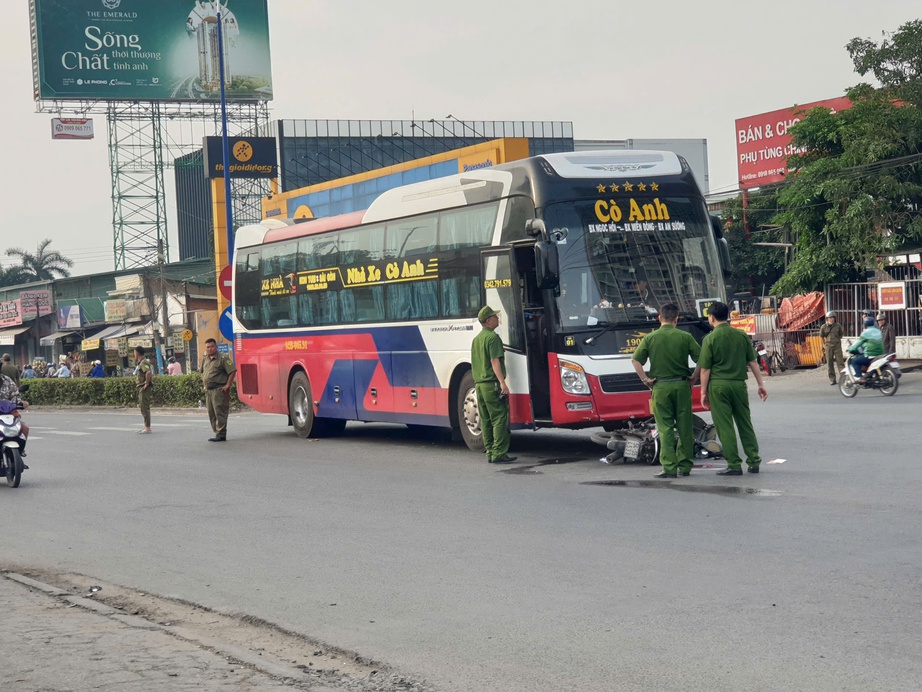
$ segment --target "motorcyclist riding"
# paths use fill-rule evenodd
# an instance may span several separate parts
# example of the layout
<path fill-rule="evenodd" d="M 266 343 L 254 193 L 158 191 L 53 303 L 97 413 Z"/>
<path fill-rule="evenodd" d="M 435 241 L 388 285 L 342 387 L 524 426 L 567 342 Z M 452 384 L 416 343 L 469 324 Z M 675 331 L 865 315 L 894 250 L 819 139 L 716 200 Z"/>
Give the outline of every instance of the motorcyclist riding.
<path fill-rule="evenodd" d="M 875 325 L 875 320 L 871 317 L 867 317 L 864 322 L 864 328 L 858 340 L 848 349 L 850 353 L 855 354 L 851 361 L 855 376 L 860 378 L 857 383 L 864 384 L 868 381 L 861 370 L 869 365 L 873 359 L 884 354 L 881 331 Z"/>
<path fill-rule="evenodd" d="M 21 419 L 21 413 L 17 407 L 21 403 L 24 409 L 29 407 L 29 403 L 21 398 L 20 389 L 12 379 L 5 375 L 0 375 L 0 413 L 5 414 L 9 414 Z M 20 452 L 23 457 L 26 457 L 25 446 L 29 432 L 29 428 L 25 423 L 21 421 L 21 430 L 23 437 L 23 444 Z"/>

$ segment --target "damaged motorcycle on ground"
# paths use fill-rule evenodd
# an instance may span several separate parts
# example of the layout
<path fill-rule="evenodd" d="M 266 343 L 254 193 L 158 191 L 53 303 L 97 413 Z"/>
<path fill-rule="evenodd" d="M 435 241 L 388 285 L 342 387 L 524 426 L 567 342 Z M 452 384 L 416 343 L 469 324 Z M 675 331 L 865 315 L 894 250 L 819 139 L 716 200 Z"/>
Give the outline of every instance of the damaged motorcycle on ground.
<path fill-rule="evenodd" d="M 611 452 L 601 460 L 607 464 L 622 463 L 643 463 L 654 465 L 659 463 L 660 440 L 654 417 L 642 421 L 632 420 L 626 421 L 623 425 L 610 431 L 596 432 L 591 437 L 592 441 L 605 447 Z M 714 459 L 722 456 L 722 447 L 717 437 L 716 428 L 697 415 L 693 415 L 694 433 L 694 454 L 697 459 Z"/>

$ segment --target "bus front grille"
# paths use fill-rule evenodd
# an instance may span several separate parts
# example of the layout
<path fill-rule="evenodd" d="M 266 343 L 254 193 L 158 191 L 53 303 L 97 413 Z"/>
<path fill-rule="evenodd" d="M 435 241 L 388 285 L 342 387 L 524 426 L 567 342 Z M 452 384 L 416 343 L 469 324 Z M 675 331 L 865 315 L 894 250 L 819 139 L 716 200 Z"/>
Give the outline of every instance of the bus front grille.
<path fill-rule="evenodd" d="M 625 374 L 603 375 L 599 377 L 600 386 L 603 392 L 608 393 L 624 393 L 642 391 L 646 391 L 647 387 L 643 385 L 639 377 L 634 373 Z"/>

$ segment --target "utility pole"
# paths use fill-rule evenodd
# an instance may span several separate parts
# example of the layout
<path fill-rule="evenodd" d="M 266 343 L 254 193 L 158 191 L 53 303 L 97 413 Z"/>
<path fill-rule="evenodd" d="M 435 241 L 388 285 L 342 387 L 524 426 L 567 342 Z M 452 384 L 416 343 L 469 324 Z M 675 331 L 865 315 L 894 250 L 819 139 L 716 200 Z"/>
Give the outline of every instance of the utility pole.
<path fill-rule="evenodd" d="M 161 375 L 165 372 L 164 364 L 165 358 L 165 349 L 170 342 L 169 323 L 167 300 L 167 287 L 164 275 L 164 267 L 165 261 L 164 244 L 162 239 L 158 239 L 158 261 L 160 282 L 161 302 L 161 347 L 158 351 L 158 365 Z"/>
<path fill-rule="evenodd" d="M 143 290 L 147 301 L 150 318 L 153 323 L 157 316 L 153 293 L 151 287 L 151 281 L 149 275 L 146 270 L 143 276 Z M 155 350 L 157 357 L 158 368 L 160 363 L 161 343 L 161 334 L 156 330 L 152 330 Z"/>

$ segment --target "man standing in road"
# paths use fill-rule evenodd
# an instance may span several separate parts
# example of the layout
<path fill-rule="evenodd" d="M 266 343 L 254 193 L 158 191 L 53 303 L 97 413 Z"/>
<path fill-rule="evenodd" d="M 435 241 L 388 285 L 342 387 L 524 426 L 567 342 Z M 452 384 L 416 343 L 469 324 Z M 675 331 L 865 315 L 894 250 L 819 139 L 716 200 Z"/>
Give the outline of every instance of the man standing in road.
<path fill-rule="evenodd" d="M 882 342 L 884 354 L 896 353 L 895 334 L 893 327 L 888 318 L 885 312 L 877 313 L 877 321 L 882 337 Z"/>
<path fill-rule="evenodd" d="M 825 355 L 827 366 L 827 372 L 831 385 L 835 386 L 838 381 L 838 374 L 844 367 L 844 357 L 841 344 L 844 333 L 844 329 L 841 324 L 837 322 L 837 317 L 835 311 L 827 311 L 826 316 L 826 322 L 820 329 L 820 337 L 824 339 Z"/>
<path fill-rule="evenodd" d="M 737 445 L 737 429 L 745 453 L 749 473 L 758 473 L 761 461 L 757 439 L 751 421 L 747 385 L 747 367 L 753 373 L 758 385 L 758 394 L 763 401 L 767 399 L 767 394 L 757 362 L 757 358 L 750 338 L 743 332 L 730 326 L 728 322 L 729 308 L 725 303 L 717 302 L 708 309 L 708 321 L 714 330 L 704 338 L 698 363 L 701 371 L 702 403 L 711 409 L 713 421 L 727 461 L 727 469 L 718 471 L 718 475 L 742 475 L 741 460 Z"/>
<path fill-rule="evenodd" d="M 139 346 L 135 348 L 135 358 L 137 362 L 137 367 L 135 371 L 137 378 L 137 385 L 139 401 L 139 406 L 143 421 L 144 427 L 138 431 L 141 434 L 151 434 L 151 406 L 152 384 L 152 369 L 149 361 L 145 356 L 144 348 Z"/>
<path fill-rule="evenodd" d="M 473 339 L 471 353 L 472 374 L 474 379 L 482 432 L 488 463 L 512 463 L 517 458 L 509 455 L 510 437 L 508 428 L 509 416 L 509 390 L 506 379 L 504 348 L 501 338 L 494 332 L 500 323 L 498 313 L 488 306 L 484 306 L 477 314 L 483 330 Z"/>
<path fill-rule="evenodd" d="M 226 441 L 227 423 L 230 405 L 230 390 L 236 375 L 236 369 L 228 358 L 218 353 L 216 339 L 208 338 L 205 344 L 206 354 L 202 362 L 201 370 L 208 414 L 214 434 L 208 441 L 221 442 Z"/>
<path fill-rule="evenodd" d="M 674 478 L 678 475 L 689 476 L 694 464 L 694 430 L 692 412 L 691 381 L 697 379 L 698 369 L 690 376 L 688 358 L 697 362 L 701 349 L 694 337 L 687 332 L 677 329 L 678 307 L 674 304 L 666 304 L 660 309 L 658 317 L 661 327 L 644 336 L 632 357 L 633 367 L 645 385 L 652 389 L 652 409 L 661 443 L 660 460 L 663 469 L 654 476 L 660 478 Z M 650 363 L 650 377 L 645 374 L 643 367 L 649 357 Z M 676 443 L 676 430 L 679 438 Z"/>
<path fill-rule="evenodd" d="M 0 364 L 0 374 L 8 377 L 15 382 L 17 388 L 20 384 L 20 373 L 18 368 L 11 361 L 11 355 L 5 352 L 2 356 L 2 364 Z"/>

